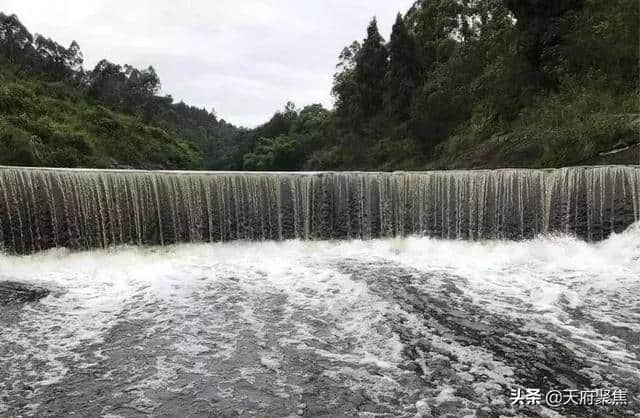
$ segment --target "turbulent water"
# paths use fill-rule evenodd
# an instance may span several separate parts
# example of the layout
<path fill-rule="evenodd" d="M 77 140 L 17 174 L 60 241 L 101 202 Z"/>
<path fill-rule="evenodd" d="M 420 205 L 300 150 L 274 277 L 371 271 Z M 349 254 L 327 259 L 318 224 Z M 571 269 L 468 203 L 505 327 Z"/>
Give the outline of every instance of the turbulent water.
<path fill-rule="evenodd" d="M 541 170 L 504 170 L 397 173 L 243 173 L 111 171 L 0 167 L 0 416 L 245 416 L 479 416 L 640 416 L 640 166 L 604 166 Z M 512 404 L 511 393 L 525 390 L 624 390 L 627 402 L 610 405 Z"/>
<path fill-rule="evenodd" d="M 26 256 L 0 256 L 0 277 L 47 287 L 52 293 L 38 302 L 0 307 L 0 415 L 57 416 L 75 414 L 83 416 L 404 416 L 638 416 L 640 405 L 640 226 L 593 244 L 564 235 L 545 236 L 523 241 L 467 241 L 418 238 L 336 241 L 235 242 L 147 247 L 127 247 L 79 252 L 57 249 Z M 629 393 L 627 406 L 512 406 L 508 395 L 513 388 L 565 389 L 622 388 Z"/>
<path fill-rule="evenodd" d="M 571 233 L 588 240 L 602 240 L 612 232 L 620 232 L 640 218 L 640 166 L 600 166 L 596 167 L 575 167 L 552 170 L 509 169 L 499 170 L 376 173 L 352 172 L 294 173 L 157 172 L 102 170 L 37 169 L 0 167 L 0 247 L 12 252 L 27 253 L 54 247 L 90 249 L 125 244 L 167 244 L 185 242 L 209 242 L 229 240 L 375 238 L 415 235 L 460 239 L 531 238 L 541 233 L 554 232 Z"/>

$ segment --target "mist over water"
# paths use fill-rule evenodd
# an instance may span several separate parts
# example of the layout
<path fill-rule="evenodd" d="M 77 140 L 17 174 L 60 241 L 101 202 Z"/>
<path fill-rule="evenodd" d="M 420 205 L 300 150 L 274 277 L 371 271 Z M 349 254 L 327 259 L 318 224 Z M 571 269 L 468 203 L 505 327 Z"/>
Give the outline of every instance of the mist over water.
<path fill-rule="evenodd" d="M 200 243 L 150 247 L 120 247 L 82 252 L 54 249 L 27 256 L 0 255 L 0 277 L 43 286 L 53 292 L 37 303 L 0 307 L 0 414 L 50 416 L 74 412 L 89 416 L 200 415 L 313 416 L 450 416 L 585 415 L 632 416 L 640 409 L 640 228 L 637 224 L 598 243 L 589 243 L 568 235 L 546 235 L 522 241 L 487 240 L 467 241 L 415 237 L 369 240 Z M 509 401 L 509 390 L 516 387 L 550 389 L 624 388 L 629 392 L 629 405 L 619 407 L 513 407 Z"/>

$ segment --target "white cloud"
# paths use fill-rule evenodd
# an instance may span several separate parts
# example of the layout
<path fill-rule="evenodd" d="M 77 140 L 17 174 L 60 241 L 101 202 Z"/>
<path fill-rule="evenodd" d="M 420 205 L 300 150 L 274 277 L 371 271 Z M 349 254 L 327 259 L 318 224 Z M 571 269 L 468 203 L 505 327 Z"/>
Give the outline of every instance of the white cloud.
<path fill-rule="evenodd" d="M 86 68 L 91 68 L 102 58 L 121 64 L 128 63 L 139 67 L 154 66 L 163 83 L 163 93 L 171 94 L 174 99 L 208 109 L 215 108 L 219 116 L 237 125 L 254 126 L 265 121 L 289 99 L 300 106 L 319 102 L 328 107 L 332 105 L 330 90 L 337 57 L 342 48 L 355 39 L 362 40 L 370 18 L 376 14 L 381 32 L 387 38 L 396 13 L 406 11 L 413 0 L 326 0 L 321 2 L 281 0 L 150 1 L 88 1 L 72 0 L 52 2 L 25 0 L 4 0 L 2 5 L 4 13 L 16 13 L 29 30 L 52 38 L 65 46 L 75 39 L 83 50 Z"/>

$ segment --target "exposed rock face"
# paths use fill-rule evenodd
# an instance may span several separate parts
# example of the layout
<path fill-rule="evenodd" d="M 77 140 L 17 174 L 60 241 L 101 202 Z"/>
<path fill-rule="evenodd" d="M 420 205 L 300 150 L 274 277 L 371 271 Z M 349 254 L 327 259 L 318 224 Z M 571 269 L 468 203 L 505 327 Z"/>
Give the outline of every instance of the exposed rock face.
<path fill-rule="evenodd" d="M 453 239 L 521 239 L 552 232 L 572 233 L 588 240 L 604 239 L 612 232 L 620 232 L 640 218 L 640 166 L 597 166 L 542 170 L 520 169 L 381 173 L 374 172 L 276 173 L 242 172 L 171 172 L 0 168 L 0 246 L 11 252 L 24 253 L 60 246 L 83 249 L 124 244 L 161 244 L 229 240 L 336 239 L 389 237 L 413 234 Z"/>
<path fill-rule="evenodd" d="M 45 297 L 49 294 L 49 290 L 38 286 L 12 281 L 0 281 L 0 304 L 16 304 L 36 301 Z"/>

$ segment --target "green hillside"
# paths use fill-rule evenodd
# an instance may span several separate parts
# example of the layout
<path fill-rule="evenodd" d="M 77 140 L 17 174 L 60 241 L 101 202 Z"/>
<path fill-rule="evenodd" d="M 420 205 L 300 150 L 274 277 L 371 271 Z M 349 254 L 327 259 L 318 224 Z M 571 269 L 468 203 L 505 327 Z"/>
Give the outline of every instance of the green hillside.
<path fill-rule="evenodd" d="M 74 42 L 66 48 L 43 36 L 31 34 L 15 15 L 0 14 L 0 164 L 106 167 L 181 168 L 240 170 L 379 170 L 565 166 L 581 164 L 640 163 L 640 124 L 639 75 L 640 3 L 623 0 L 604 2 L 597 0 L 417 0 L 406 13 L 398 14 L 389 40 L 382 39 L 375 18 L 369 23 L 363 40 L 350 43 L 339 55 L 332 91 L 336 103 L 332 110 L 315 103 L 299 108 L 289 102 L 268 121 L 254 129 L 236 128 L 211 112 L 160 95 L 160 79 L 153 68 L 139 69 L 102 60 L 91 70 L 84 69 L 81 48 Z"/>
<path fill-rule="evenodd" d="M 0 75 L 0 164 L 10 164 L 67 167 L 93 167 L 104 168 L 117 166 L 151 168 L 201 168 L 202 156 L 196 146 L 162 129 L 144 122 L 140 117 L 113 111 L 102 105 L 88 101 L 63 84 L 32 79 L 18 78 L 5 68 Z"/>

